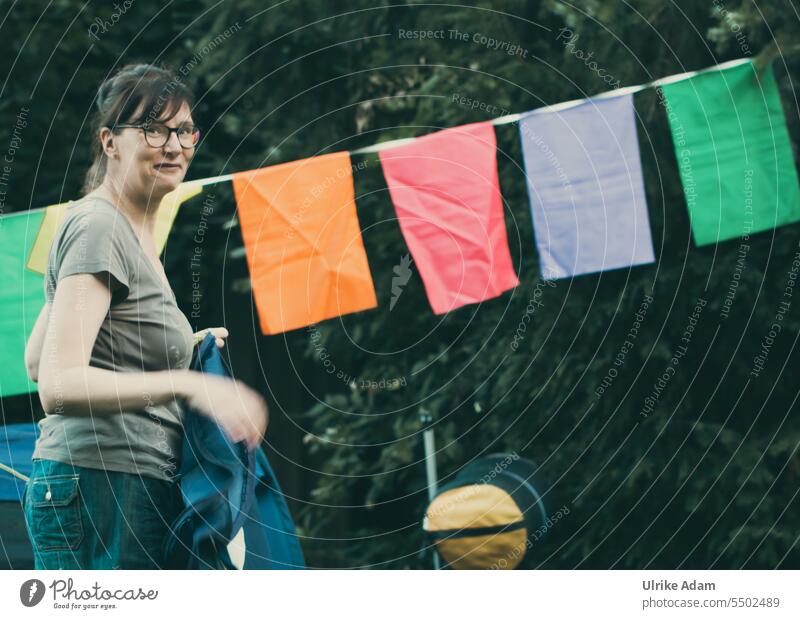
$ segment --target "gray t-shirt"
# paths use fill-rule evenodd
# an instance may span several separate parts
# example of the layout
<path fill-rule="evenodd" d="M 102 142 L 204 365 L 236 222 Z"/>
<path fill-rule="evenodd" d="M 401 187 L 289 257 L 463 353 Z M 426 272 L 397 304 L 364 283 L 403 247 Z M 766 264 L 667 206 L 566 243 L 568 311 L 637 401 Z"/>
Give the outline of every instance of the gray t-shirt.
<path fill-rule="evenodd" d="M 193 346 L 193 332 L 190 324 L 177 305 L 175 297 L 146 255 L 127 217 L 111 203 L 99 198 L 84 198 L 68 206 L 64 220 L 56 233 L 50 250 L 45 281 L 45 293 L 48 302 L 52 302 L 58 282 L 70 275 L 81 273 L 99 273 L 112 291 L 111 305 L 100 327 L 90 360 L 90 366 L 121 372 L 143 372 L 189 368 Z M 175 399 L 166 405 L 146 405 L 146 394 L 143 394 L 143 409 L 79 416 L 54 412 L 39 422 L 41 432 L 33 456 L 80 466 L 132 473 L 160 479 L 171 479 L 180 466 L 183 410 Z"/>

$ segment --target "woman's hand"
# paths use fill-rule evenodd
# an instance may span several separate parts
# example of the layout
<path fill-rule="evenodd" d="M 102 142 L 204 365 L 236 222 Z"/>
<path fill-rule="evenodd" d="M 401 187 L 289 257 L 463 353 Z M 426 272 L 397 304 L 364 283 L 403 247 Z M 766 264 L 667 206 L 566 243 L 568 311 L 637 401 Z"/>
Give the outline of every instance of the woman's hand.
<path fill-rule="evenodd" d="M 262 396 L 241 381 L 221 376 L 189 371 L 191 382 L 183 395 L 191 408 L 215 421 L 233 442 L 246 441 L 248 449 L 253 449 L 259 445 L 265 434 L 268 422 L 268 408 Z"/>
<path fill-rule="evenodd" d="M 217 327 L 215 328 L 210 328 L 204 329 L 194 334 L 194 343 L 195 345 L 202 341 L 209 332 L 213 333 L 216 339 L 216 344 L 218 348 L 222 348 L 225 343 L 224 337 L 225 339 L 229 334 L 228 330 L 223 327 Z"/>

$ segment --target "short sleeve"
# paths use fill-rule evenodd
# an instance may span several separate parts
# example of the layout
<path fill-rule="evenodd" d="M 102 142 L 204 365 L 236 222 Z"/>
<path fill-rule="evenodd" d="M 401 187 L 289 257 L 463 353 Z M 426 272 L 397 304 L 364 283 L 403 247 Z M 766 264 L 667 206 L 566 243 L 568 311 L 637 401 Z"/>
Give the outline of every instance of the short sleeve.
<path fill-rule="evenodd" d="M 48 301 L 52 301 L 57 284 L 67 276 L 84 273 L 99 274 L 112 292 L 112 306 L 127 298 L 130 288 L 130 271 L 124 242 L 125 222 L 120 222 L 118 218 L 125 216 L 105 209 L 89 207 L 79 212 L 69 214 L 53 241 L 48 261 L 47 288 L 46 293 Z"/>

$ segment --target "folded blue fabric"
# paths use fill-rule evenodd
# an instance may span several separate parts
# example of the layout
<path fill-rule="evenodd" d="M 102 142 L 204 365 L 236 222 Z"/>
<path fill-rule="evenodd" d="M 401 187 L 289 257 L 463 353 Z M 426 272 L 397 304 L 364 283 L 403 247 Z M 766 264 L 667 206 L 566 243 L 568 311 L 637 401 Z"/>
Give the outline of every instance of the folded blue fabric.
<path fill-rule="evenodd" d="M 173 569 L 235 569 L 226 545 L 241 531 L 245 545 L 244 569 L 298 569 L 306 566 L 292 519 L 276 478 L 263 451 L 259 449 L 248 451 L 244 443 L 233 444 L 214 421 L 194 411 L 187 410 L 184 419 L 184 437 L 182 463 L 176 479 L 180 485 L 186 508 L 171 526 L 175 535 L 165 549 L 166 564 Z M 230 377 L 231 373 L 216 345 L 214 336 L 208 333 L 195 351 L 192 370 Z"/>

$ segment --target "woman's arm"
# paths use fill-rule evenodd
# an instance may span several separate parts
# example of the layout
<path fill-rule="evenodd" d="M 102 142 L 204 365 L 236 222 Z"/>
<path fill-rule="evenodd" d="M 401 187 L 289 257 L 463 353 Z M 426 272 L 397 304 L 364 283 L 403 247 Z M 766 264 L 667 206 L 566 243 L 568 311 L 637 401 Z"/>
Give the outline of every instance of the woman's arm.
<path fill-rule="evenodd" d="M 185 370 L 146 372 L 117 372 L 89 366 L 91 353 L 102 322 L 110 306 L 111 293 L 99 274 L 80 273 L 59 280 L 53 300 L 43 344 L 39 369 L 39 396 L 46 413 L 82 415 L 118 413 L 127 410 L 138 410 L 150 405 L 167 403 L 179 397 L 185 399 L 190 408 L 215 420 L 233 441 L 246 441 L 249 448 L 257 446 L 264 436 L 268 421 L 268 409 L 261 395 L 237 380 Z"/>
<path fill-rule="evenodd" d="M 98 274 L 83 273 L 66 277 L 59 282 L 53 300 L 42 345 L 39 369 L 39 396 L 46 413 L 83 415 L 113 413 L 123 410 L 142 409 L 146 406 L 166 403 L 189 392 L 190 374 L 186 370 L 149 372 L 117 372 L 89 366 L 91 355 L 99 329 L 110 306 L 111 292 Z"/>
<path fill-rule="evenodd" d="M 38 373 L 43 341 L 46 331 L 50 307 L 50 303 L 45 303 L 38 316 L 26 346 L 25 353 L 25 363 L 28 376 L 33 382 L 37 382 L 38 378 Z"/>

